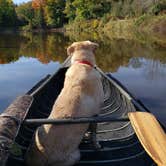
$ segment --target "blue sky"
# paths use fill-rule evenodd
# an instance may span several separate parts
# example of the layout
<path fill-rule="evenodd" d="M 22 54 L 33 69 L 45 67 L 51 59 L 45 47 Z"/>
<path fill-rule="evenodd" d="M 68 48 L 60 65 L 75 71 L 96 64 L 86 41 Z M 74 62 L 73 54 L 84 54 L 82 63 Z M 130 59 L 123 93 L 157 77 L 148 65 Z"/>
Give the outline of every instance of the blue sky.
<path fill-rule="evenodd" d="M 29 0 L 14 0 L 12 1 L 16 4 L 20 4 L 21 3 L 31 1 Z"/>

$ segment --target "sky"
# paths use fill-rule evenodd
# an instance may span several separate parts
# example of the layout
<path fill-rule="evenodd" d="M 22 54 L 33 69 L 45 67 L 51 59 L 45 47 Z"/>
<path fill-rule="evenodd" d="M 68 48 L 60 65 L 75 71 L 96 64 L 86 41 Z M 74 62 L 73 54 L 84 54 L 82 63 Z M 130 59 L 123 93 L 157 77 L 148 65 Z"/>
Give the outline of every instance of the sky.
<path fill-rule="evenodd" d="M 14 0 L 12 1 L 16 4 L 20 4 L 21 3 L 31 1 L 29 0 Z"/>

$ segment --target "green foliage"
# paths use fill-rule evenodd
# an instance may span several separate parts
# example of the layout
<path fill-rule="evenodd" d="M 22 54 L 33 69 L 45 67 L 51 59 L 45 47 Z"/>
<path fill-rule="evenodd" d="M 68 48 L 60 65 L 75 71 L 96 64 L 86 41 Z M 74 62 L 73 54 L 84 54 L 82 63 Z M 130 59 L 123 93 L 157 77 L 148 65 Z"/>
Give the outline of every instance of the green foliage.
<path fill-rule="evenodd" d="M 19 19 L 23 21 L 27 21 L 28 23 L 29 30 L 30 29 L 34 28 L 33 27 L 33 21 L 35 13 L 34 14 L 34 9 L 32 7 L 32 2 L 27 2 L 29 3 L 24 3 L 20 5 L 16 8 L 16 12 Z"/>
<path fill-rule="evenodd" d="M 33 27 L 38 28 L 45 28 L 45 23 L 46 25 L 44 17 L 44 11 L 42 7 L 39 8 L 35 10 L 34 11 L 33 26 Z"/>
<path fill-rule="evenodd" d="M 83 31 L 90 32 L 94 31 L 93 32 L 97 31 L 98 26 L 99 28 L 100 21 L 96 19 L 92 19 L 94 20 L 78 20 L 71 23 L 65 27 L 67 31 L 72 31 L 76 32 L 77 31 L 81 32 Z"/>
<path fill-rule="evenodd" d="M 65 13 L 69 20 L 87 20 L 102 17 L 105 13 L 109 12 L 111 5 L 110 7 L 110 2 L 107 2 L 107 0 L 74 0 L 67 0 L 66 2 Z"/>
<path fill-rule="evenodd" d="M 144 14 L 145 15 L 143 15 L 136 19 L 135 24 L 136 26 L 140 26 L 149 16 Z"/>
<path fill-rule="evenodd" d="M 108 15 L 105 14 L 102 18 L 101 20 L 102 24 L 106 24 L 110 19 L 109 15 L 107 14 Z"/>
<path fill-rule="evenodd" d="M 110 13 L 113 17 L 122 18 L 122 19 L 126 17 L 129 18 L 134 17 L 138 17 L 145 14 L 158 14 L 162 11 L 166 10 L 166 0 L 146 0 L 148 1 L 142 0 L 110 0 L 111 4 L 111 11 Z"/>
<path fill-rule="evenodd" d="M 99 21 L 96 19 L 95 18 L 92 22 L 92 28 L 94 29 L 98 28 L 99 24 Z"/>
<path fill-rule="evenodd" d="M 119 17 L 122 15 L 123 3 L 123 1 L 116 1 L 111 3 L 113 4 L 110 6 L 112 6 L 111 11 L 112 16 Z"/>
<path fill-rule="evenodd" d="M 16 14 L 13 2 L 10 0 L 0 0 L 0 27 L 14 26 L 16 23 Z"/>
<path fill-rule="evenodd" d="M 115 1 L 111 1 L 111 7 L 112 5 L 111 11 L 111 15 L 114 17 L 121 18 L 125 18 L 125 17 L 129 18 L 130 17 L 139 16 L 143 14 L 145 10 L 147 3 L 146 5 L 146 1 L 140 0 L 117 0 Z"/>
<path fill-rule="evenodd" d="M 67 19 L 68 17 L 69 22 L 74 20 L 76 16 L 76 9 L 73 4 L 74 0 L 66 0 L 65 11 L 64 9 L 64 14 L 66 14 Z"/>
<path fill-rule="evenodd" d="M 65 1 L 61 0 L 47 0 L 46 3 L 45 8 L 44 6 L 45 13 L 45 17 L 47 26 L 52 27 L 61 27 L 63 25 L 64 21 L 64 17 L 65 17 L 63 12 L 65 7 Z"/>
<path fill-rule="evenodd" d="M 16 8 L 17 15 L 19 20 L 21 23 L 25 23 L 26 26 L 22 28 L 24 29 L 22 30 L 32 30 L 34 28 L 44 28 L 45 24 L 44 16 L 44 12 L 42 7 L 35 9 L 32 7 L 32 2 L 27 2 L 29 3 L 24 3 L 20 5 Z M 27 22 L 28 24 L 28 25 L 26 24 Z"/>
<path fill-rule="evenodd" d="M 26 30 L 36 28 L 44 29 L 45 27 L 52 28 L 63 27 L 66 22 L 70 24 L 73 22 L 79 22 L 78 27 L 84 21 L 94 29 L 95 28 L 101 27 L 105 24 L 113 20 L 129 18 L 138 18 L 135 23 L 138 26 L 144 21 L 145 15 L 157 15 L 161 13 L 165 13 L 166 9 L 166 0 L 146 0 L 148 1 L 142 0 L 35 0 L 25 3 L 21 4 L 18 6 L 14 6 L 12 0 L 0 0 L 0 27 L 14 26 L 16 22 L 20 25 L 26 25 L 25 28 Z M 92 19 L 91 23 L 87 22 Z"/>
<path fill-rule="evenodd" d="M 164 0 L 159 1 L 161 2 L 156 3 L 150 8 L 149 12 L 154 15 L 157 15 L 161 12 L 165 10 L 166 10 L 166 1 Z"/>

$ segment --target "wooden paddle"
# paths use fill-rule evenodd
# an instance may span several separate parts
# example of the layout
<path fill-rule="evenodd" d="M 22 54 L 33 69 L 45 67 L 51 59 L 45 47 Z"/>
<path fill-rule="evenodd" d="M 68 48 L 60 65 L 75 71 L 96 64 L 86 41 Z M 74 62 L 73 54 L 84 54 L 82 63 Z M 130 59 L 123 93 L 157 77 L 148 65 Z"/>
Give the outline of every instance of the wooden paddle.
<path fill-rule="evenodd" d="M 131 112 L 129 113 L 128 114 L 129 118 L 138 138 L 140 141 L 142 145 L 147 152 L 152 158 L 159 166 L 166 166 L 166 135 L 164 131 L 161 127 L 159 123 L 156 119 L 151 113 L 143 112 Z"/>

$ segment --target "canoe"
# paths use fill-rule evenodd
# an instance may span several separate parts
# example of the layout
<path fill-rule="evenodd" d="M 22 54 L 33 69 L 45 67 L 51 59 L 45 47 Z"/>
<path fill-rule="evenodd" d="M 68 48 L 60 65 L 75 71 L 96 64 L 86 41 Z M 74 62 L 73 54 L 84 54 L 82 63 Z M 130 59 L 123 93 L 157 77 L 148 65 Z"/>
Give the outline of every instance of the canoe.
<path fill-rule="evenodd" d="M 104 92 L 104 102 L 102 107 L 101 112 L 95 120 L 95 118 L 83 119 L 84 122 L 89 120 L 89 122 L 98 122 L 97 124 L 96 137 L 99 142 L 101 149 L 96 149 L 92 146 L 92 142 L 90 139 L 84 138 L 80 146 L 81 155 L 81 159 L 77 166 L 89 166 L 87 165 L 96 166 L 100 166 L 98 165 L 107 166 L 150 166 L 154 166 L 155 162 L 151 159 L 142 146 L 137 137 L 131 125 L 130 121 L 127 120 L 127 116 L 128 112 L 142 111 L 147 112 L 148 110 L 145 106 L 130 93 L 129 93 L 127 89 L 109 73 L 103 73 L 98 67 L 97 70 L 101 73 Z M 3 149 L 5 152 L 5 161 L 1 162 L 6 166 L 25 166 L 24 159 L 29 146 L 32 140 L 32 137 L 37 127 L 37 125 L 32 125 L 34 121 L 31 121 L 32 124 L 26 122 L 30 119 L 44 119 L 48 117 L 50 113 L 52 107 L 63 86 L 64 79 L 66 70 L 70 65 L 70 58 L 68 58 L 62 65 L 59 70 L 54 73 L 53 75 L 49 75 L 40 81 L 20 99 L 14 103 L 14 109 L 17 103 L 23 103 L 18 101 L 22 99 L 25 106 L 21 106 L 16 110 L 23 110 L 24 114 L 20 115 L 20 111 L 13 119 L 8 113 L 10 109 L 5 112 L 2 118 L 9 118 L 9 121 L 12 121 L 19 124 L 14 131 L 15 133 L 11 137 L 12 143 L 5 149 L 8 149 L 7 152 Z M 0 141 L 4 141 L 1 137 L 1 130 L 0 133 Z M 1 152 L 0 157 L 1 161 L 3 158 Z M 42 122 L 40 120 L 38 125 Z M 5 136 L 8 137 L 7 133 Z M 0 147 L 2 150 L 2 145 Z M 71 121 L 78 120 L 76 119 Z M 13 109 L 13 105 L 11 108 Z"/>

